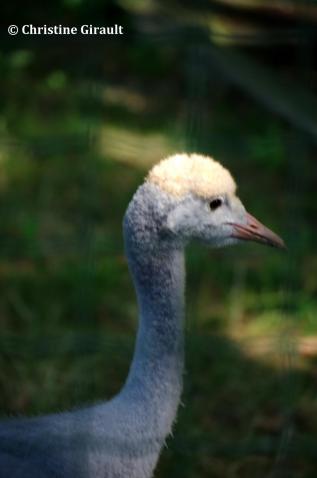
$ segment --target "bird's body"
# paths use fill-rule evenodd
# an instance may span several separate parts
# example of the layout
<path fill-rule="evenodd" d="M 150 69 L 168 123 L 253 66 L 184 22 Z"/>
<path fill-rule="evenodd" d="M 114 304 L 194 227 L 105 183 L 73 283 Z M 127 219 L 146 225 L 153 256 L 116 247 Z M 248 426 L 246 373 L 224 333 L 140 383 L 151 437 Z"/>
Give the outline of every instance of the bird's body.
<path fill-rule="evenodd" d="M 9 420 L 0 423 L 0 478 L 129 478 L 151 478 L 159 455 L 175 419 L 182 389 L 183 360 L 184 278 L 184 248 L 189 239 L 194 238 L 211 243 L 215 246 L 236 242 L 238 237 L 232 234 L 232 215 L 229 208 L 223 212 L 224 221 L 215 228 L 215 219 L 208 219 L 214 195 L 210 196 L 205 187 L 199 196 L 192 189 L 195 185 L 192 180 L 184 189 L 185 177 L 175 176 L 175 189 L 165 165 L 161 172 L 154 168 L 147 181 L 139 188 L 129 206 L 124 221 L 124 231 L 126 251 L 137 295 L 140 314 L 138 334 L 134 356 L 128 377 L 120 393 L 110 401 L 74 411 L 34 418 Z M 215 168 L 217 172 L 232 196 L 227 202 L 235 209 L 243 228 L 247 230 L 247 220 L 243 216 L 245 210 L 234 194 L 234 183 L 228 171 Z M 270 236 L 271 243 L 277 245 L 276 236 Z M 191 158 L 183 154 L 181 161 L 185 161 Z M 181 188 L 176 185 L 179 181 L 183 181 Z M 209 180 L 205 173 L 203 180 Z M 197 179 L 193 170 L 192 178 Z M 230 193 L 224 189 L 223 195 Z M 172 168 L 175 173 L 175 162 Z"/>

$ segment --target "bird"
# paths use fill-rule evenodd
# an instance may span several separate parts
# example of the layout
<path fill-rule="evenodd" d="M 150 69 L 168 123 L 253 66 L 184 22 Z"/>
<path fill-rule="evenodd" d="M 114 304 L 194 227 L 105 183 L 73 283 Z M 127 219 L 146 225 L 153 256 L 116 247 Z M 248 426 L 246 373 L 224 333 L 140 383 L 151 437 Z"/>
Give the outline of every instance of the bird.
<path fill-rule="evenodd" d="M 184 367 L 185 266 L 184 258 L 186 246 L 193 241 L 215 248 L 231 245 L 246 241 L 253 241 L 279 248 L 285 248 L 283 240 L 248 213 L 236 193 L 236 183 L 228 169 L 210 157 L 199 154 L 178 153 L 164 159 L 154 165 L 131 199 L 123 219 L 123 228 L 125 251 L 138 302 L 139 320 L 134 354 L 127 377 L 119 393 L 109 400 L 74 410 L 34 417 L 4 419 L 0 423 L 0 478 L 147 478 L 152 477 L 162 449 L 173 428 L 182 394 Z"/>

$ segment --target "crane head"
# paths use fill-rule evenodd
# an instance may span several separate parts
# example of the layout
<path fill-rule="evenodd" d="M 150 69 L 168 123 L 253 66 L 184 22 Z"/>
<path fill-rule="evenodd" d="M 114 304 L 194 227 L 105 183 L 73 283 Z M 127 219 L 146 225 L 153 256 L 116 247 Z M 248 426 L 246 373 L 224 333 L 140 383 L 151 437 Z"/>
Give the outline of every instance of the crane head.
<path fill-rule="evenodd" d="M 229 171 L 220 164 L 211 158 L 195 154 L 190 155 L 180 154 L 165 159 L 152 168 L 147 178 L 147 183 L 154 186 L 171 198 L 171 206 L 168 211 L 164 225 L 164 229 L 170 236 L 186 243 L 192 239 L 202 241 L 214 247 L 219 247 L 243 241 L 253 241 L 279 248 L 285 248 L 284 242 L 280 237 L 249 214 L 236 194 L 236 184 Z"/>

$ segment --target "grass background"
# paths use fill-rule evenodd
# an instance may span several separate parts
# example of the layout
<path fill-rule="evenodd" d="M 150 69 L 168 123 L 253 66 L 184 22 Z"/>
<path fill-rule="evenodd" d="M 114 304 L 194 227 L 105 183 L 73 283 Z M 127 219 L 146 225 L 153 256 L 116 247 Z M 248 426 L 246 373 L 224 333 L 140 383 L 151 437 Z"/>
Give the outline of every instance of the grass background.
<path fill-rule="evenodd" d="M 289 247 L 287 255 L 255 244 L 214 251 L 191 246 L 188 253 L 185 391 L 173 437 L 168 440 L 156 472 L 156 477 L 261 477 L 314 478 L 316 474 L 317 402 L 316 398 L 317 348 L 316 298 L 317 290 L 316 219 L 316 122 L 315 5 L 310 2 L 188 2 L 184 4 L 146 1 L 82 2 L 58 2 L 47 10 L 37 2 L 14 18 L 12 5 L 3 6 L 3 24 L 124 24 L 126 33 L 122 38 L 10 37 L 3 30 L 0 63 L 0 281 L 0 404 L 2 416 L 47 413 L 110 398 L 122 386 L 132 357 L 137 320 L 137 308 L 123 250 L 121 223 L 126 206 L 152 163 L 175 151 L 196 151 L 214 156 L 230 168 L 238 181 L 240 197 L 252 214 L 284 236 Z"/>

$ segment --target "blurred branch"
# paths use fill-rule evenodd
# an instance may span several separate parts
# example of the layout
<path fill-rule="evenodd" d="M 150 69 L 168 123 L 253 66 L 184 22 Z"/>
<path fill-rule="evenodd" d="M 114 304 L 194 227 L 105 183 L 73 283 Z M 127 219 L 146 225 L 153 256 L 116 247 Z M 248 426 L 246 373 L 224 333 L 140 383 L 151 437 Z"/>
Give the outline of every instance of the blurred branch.
<path fill-rule="evenodd" d="M 212 3 L 225 6 L 233 12 L 250 13 L 257 15 L 268 15 L 282 18 L 288 20 L 304 19 L 310 22 L 317 21 L 317 7 L 316 2 L 312 1 L 301 2 L 292 0 L 277 0 L 269 2 L 265 0 L 218 0 Z"/>
<path fill-rule="evenodd" d="M 191 0 L 185 0 L 185 2 L 181 2 L 174 0 L 173 4 L 178 8 L 185 9 L 206 14 L 214 14 L 223 15 L 233 19 L 261 24 L 269 28 L 277 24 L 283 24 L 287 25 L 297 23 L 300 21 L 310 24 L 317 22 L 317 7 L 316 2 L 304 2 L 285 0 L 268 1 L 264 0 L 199 0 L 195 2 Z"/>
<path fill-rule="evenodd" d="M 270 2 L 246 0 L 199 0 L 194 3 L 190 0 L 183 2 L 176 0 L 171 3 L 162 0 L 162 4 L 170 15 L 175 15 L 175 10 L 179 18 L 191 23 L 195 23 L 208 28 L 212 30 L 215 40 L 219 43 L 236 44 L 252 46 L 261 45 L 294 45 L 305 40 L 313 46 L 317 40 L 317 32 L 316 28 L 317 18 L 317 3 L 287 1 L 279 0 L 275 2 Z"/>

